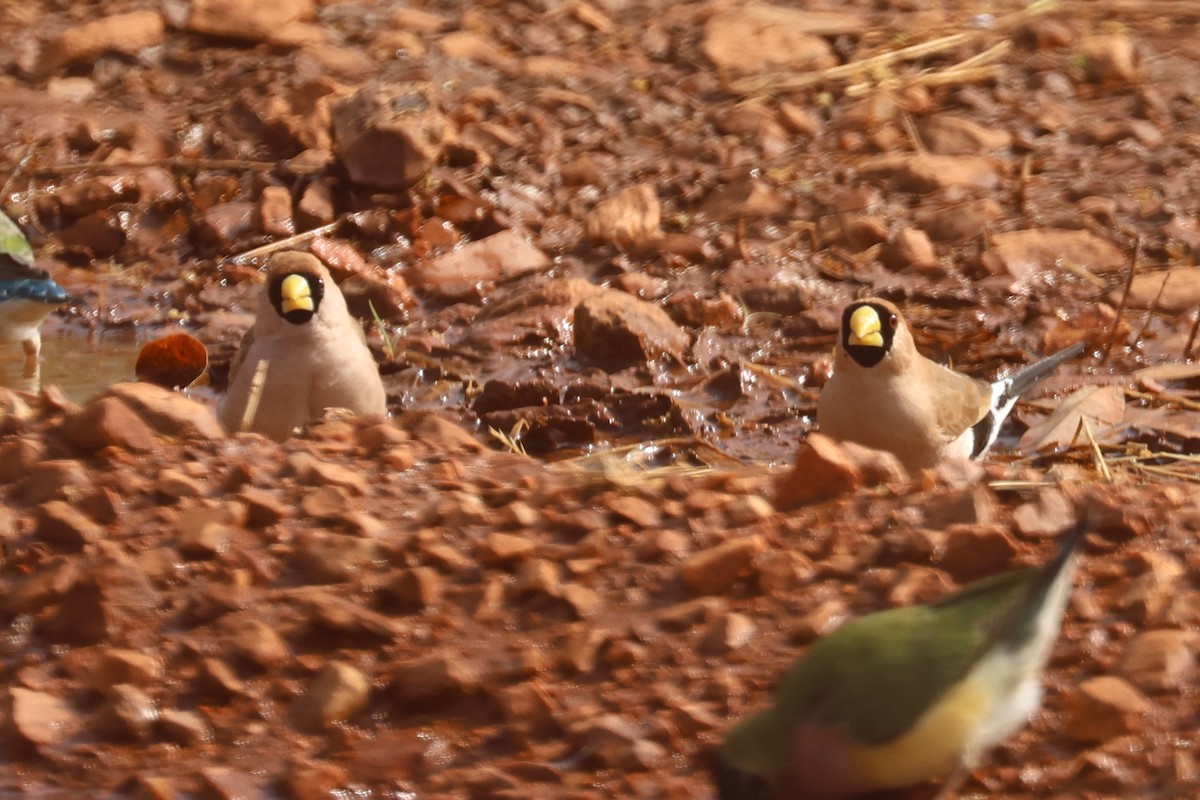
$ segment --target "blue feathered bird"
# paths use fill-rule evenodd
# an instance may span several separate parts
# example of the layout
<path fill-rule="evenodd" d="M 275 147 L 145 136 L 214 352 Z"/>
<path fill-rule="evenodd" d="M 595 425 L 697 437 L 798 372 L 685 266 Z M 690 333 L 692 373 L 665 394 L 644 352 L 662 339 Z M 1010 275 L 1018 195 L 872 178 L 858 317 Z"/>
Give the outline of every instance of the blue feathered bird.
<path fill-rule="evenodd" d="M 0 342 L 21 342 L 26 356 L 25 373 L 29 377 L 36 373 L 41 341 L 40 325 L 53 310 L 70 299 L 68 293 L 45 272 L 35 266 L 32 248 L 18 226 L 6 215 L 0 212 Z"/>

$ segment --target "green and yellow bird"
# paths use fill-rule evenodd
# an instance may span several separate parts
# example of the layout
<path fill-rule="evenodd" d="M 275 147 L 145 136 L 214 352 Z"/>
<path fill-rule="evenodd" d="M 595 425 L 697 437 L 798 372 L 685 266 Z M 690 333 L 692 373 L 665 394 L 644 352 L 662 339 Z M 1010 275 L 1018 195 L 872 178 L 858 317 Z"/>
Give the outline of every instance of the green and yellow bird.
<path fill-rule="evenodd" d="M 1042 673 L 1059 632 L 1073 583 L 1075 552 L 1087 526 L 1082 521 L 1067 537 L 1059 553 L 1045 565 L 1024 568 L 981 580 L 932 603 L 883 611 L 854 620 L 816 642 L 783 679 L 776 692 L 774 705 L 740 722 L 729 731 L 717 753 L 716 780 L 720 800 L 839 800 L 881 790 L 902 788 L 955 773 L 938 797 L 950 794 L 991 747 L 1023 728 L 1042 702 Z"/>

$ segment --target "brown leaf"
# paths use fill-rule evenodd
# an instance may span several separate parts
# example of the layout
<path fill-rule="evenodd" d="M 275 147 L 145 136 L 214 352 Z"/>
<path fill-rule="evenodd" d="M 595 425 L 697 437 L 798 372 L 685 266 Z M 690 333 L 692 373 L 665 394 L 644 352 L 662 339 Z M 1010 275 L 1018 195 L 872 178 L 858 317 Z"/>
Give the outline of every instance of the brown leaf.
<path fill-rule="evenodd" d="M 203 342 L 187 333 L 175 333 L 151 341 L 142 347 L 135 365 L 137 379 L 167 388 L 185 388 L 197 382 L 206 371 L 208 363 L 208 354 Z"/>
<path fill-rule="evenodd" d="M 1020 446 L 1023 451 L 1037 450 L 1069 445 L 1075 437 L 1081 418 L 1087 417 L 1095 432 L 1096 424 L 1115 425 L 1124 420 L 1124 395 L 1120 386 L 1104 386 L 1090 385 L 1081 388 L 1066 398 L 1044 422 L 1033 426 L 1021 437 Z"/>

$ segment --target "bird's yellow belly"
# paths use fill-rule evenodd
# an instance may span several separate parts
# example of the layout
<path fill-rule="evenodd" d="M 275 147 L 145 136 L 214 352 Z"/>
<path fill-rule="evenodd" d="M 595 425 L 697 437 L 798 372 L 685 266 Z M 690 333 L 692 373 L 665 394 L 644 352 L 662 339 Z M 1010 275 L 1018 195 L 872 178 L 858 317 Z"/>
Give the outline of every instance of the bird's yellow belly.
<path fill-rule="evenodd" d="M 899 788 L 922 782 L 950 772 L 964 756 L 977 732 L 994 711 L 995 693 L 978 675 L 968 675 L 923 716 L 908 733 L 886 744 L 858 749 L 855 753 L 855 761 L 874 786 L 881 788 Z"/>

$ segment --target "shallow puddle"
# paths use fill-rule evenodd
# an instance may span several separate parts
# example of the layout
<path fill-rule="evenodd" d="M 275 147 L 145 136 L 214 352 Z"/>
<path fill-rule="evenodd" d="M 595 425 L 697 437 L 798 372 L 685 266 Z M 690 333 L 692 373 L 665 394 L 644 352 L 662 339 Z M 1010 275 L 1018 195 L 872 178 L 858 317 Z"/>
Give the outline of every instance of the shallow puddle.
<path fill-rule="evenodd" d="M 134 367 L 141 344 L 136 332 L 130 329 L 110 330 L 91 333 L 79 327 L 50 319 L 43 327 L 39 375 L 29 379 L 23 376 L 24 354 L 19 344 L 0 343 L 0 386 L 34 392 L 47 385 L 58 385 L 71 400 L 82 403 L 111 384 L 134 379 Z"/>

